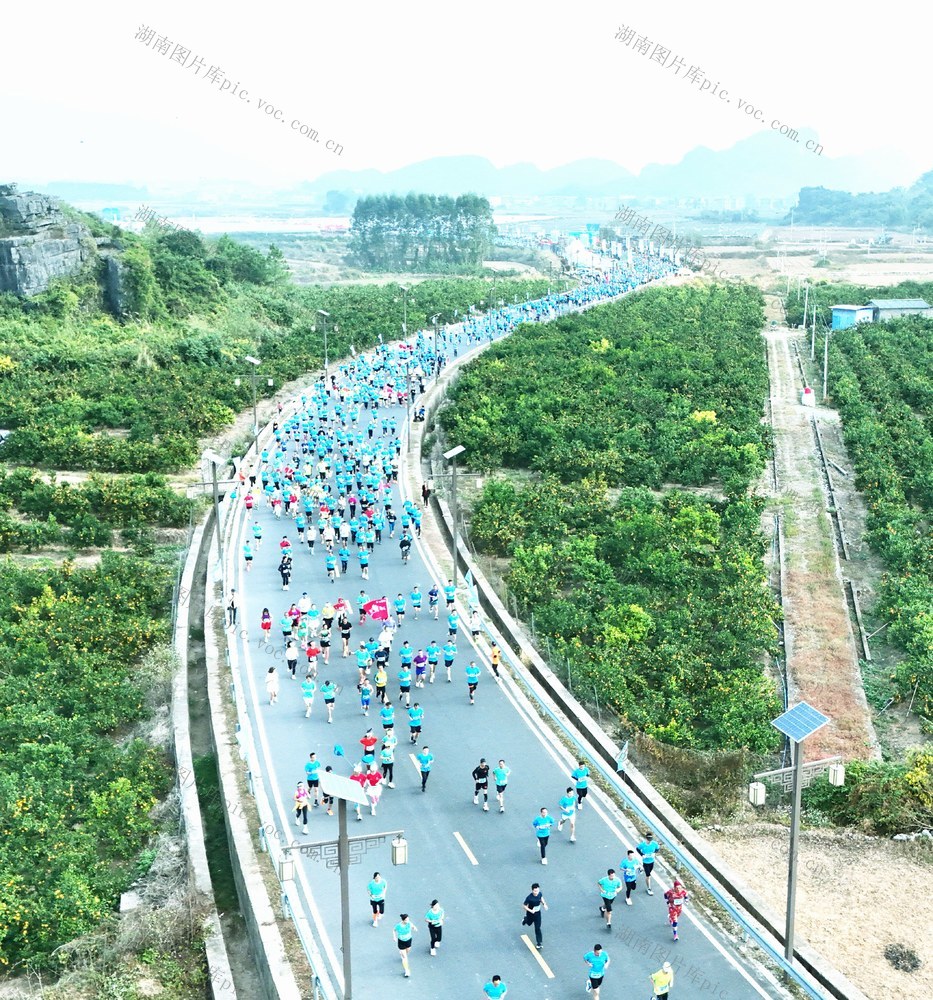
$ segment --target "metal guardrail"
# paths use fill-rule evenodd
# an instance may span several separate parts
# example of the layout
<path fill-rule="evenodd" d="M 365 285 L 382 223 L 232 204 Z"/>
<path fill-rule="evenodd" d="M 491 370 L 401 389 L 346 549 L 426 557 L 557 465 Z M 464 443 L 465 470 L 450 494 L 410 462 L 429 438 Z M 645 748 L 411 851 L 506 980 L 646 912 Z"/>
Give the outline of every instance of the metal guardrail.
<path fill-rule="evenodd" d="M 326 962 L 307 930 L 312 926 L 293 880 L 281 878 L 283 870 L 290 868 L 279 863 L 287 858 L 277 837 L 269 837 L 266 830 L 277 830 L 274 811 L 265 790 L 246 700 L 238 684 L 239 653 L 235 643 L 226 643 L 226 661 L 231 672 L 229 690 L 236 712 L 236 736 L 239 754 L 246 766 L 246 778 L 259 818 L 259 833 L 260 849 L 269 854 L 280 889 L 283 915 L 292 923 L 309 967 L 311 996 L 315 1000 L 337 1000 L 339 993 L 326 972 Z M 223 541 L 224 558 L 220 561 L 219 572 L 223 596 L 229 592 L 228 581 L 232 580 L 236 557 L 231 541 L 237 522 L 237 492 L 235 488 L 220 501 L 221 517 L 218 528 Z M 262 442 L 271 436 L 271 420 L 241 460 L 253 466 L 258 464 Z"/>
<path fill-rule="evenodd" d="M 794 967 L 789 964 L 782 953 L 713 885 L 697 871 L 674 837 L 668 836 L 664 845 L 682 867 L 690 871 L 691 875 L 717 902 L 743 931 L 746 937 L 753 939 L 756 943 L 780 969 L 814 1000 L 824 1000 L 823 995 Z M 520 682 L 527 695 L 561 733 L 590 763 L 599 773 L 605 781 L 623 800 L 627 809 L 635 813 L 646 829 L 658 827 L 658 817 L 647 813 L 631 795 L 617 773 L 609 770 L 605 765 L 564 722 L 543 699 L 539 698 L 532 688 L 522 681 Z M 521 677 L 525 670 L 524 666 L 517 663 L 507 646 L 503 650 L 503 660 L 509 663 L 514 676 Z M 496 639 L 484 618 L 483 630 L 489 640 Z"/>
<path fill-rule="evenodd" d="M 770 938 L 756 928 L 725 895 L 697 870 L 675 838 L 668 835 L 666 846 L 679 864 L 690 871 L 691 875 L 713 898 L 743 932 L 746 940 L 752 939 L 783 974 L 814 1000 L 824 1000 L 823 994 L 793 965 L 787 961 L 782 951 L 775 947 Z M 521 678 L 521 684 L 527 695 L 575 748 L 591 761 L 600 775 L 647 828 L 658 827 L 658 815 L 650 816 L 632 796 L 616 772 L 612 772 L 583 742 L 536 692 L 523 679 L 525 665 L 517 664 L 507 645 L 503 650 L 503 659 L 509 663 L 514 676 Z M 484 617 L 481 627 L 489 640 L 495 639 Z M 461 554 L 453 552 L 453 558 L 457 560 Z M 432 400 L 432 406 L 436 406 L 438 401 Z M 478 580 L 475 585 L 480 589 Z M 408 453 L 407 444 L 404 453 Z"/>

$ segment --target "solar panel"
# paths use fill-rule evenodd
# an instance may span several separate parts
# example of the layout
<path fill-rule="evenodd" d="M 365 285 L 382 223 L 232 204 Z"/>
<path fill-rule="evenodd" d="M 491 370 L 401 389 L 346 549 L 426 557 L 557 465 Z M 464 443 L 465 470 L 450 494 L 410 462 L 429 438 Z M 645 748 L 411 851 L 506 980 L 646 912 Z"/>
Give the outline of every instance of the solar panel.
<path fill-rule="evenodd" d="M 788 710 L 776 719 L 772 723 L 778 730 L 797 743 L 801 742 L 830 721 L 828 717 L 824 715 L 806 703 L 801 703 Z"/>

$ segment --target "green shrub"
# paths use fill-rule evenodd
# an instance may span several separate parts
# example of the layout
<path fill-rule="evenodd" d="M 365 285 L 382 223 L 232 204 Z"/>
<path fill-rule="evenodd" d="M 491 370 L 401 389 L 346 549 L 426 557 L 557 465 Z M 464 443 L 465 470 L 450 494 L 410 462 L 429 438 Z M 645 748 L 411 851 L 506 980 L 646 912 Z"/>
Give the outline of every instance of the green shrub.
<path fill-rule="evenodd" d="M 907 764 L 876 761 L 853 761 L 846 766 L 846 781 L 843 787 L 831 786 L 827 776 L 821 777 L 802 793 L 804 805 L 830 817 L 836 826 L 856 826 L 869 833 L 881 835 L 910 832 L 930 825 L 933 820 L 933 808 L 921 799 L 922 792 L 907 779 L 911 769 Z"/>

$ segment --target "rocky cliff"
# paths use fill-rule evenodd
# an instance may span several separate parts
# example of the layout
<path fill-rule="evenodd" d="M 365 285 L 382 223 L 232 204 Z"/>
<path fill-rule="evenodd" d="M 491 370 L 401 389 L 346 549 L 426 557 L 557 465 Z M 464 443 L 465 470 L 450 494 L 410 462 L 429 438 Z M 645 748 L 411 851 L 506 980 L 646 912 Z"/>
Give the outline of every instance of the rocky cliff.
<path fill-rule="evenodd" d="M 22 296 L 32 296 L 47 289 L 51 280 L 57 277 L 74 275 L 94 253 L 94 242 L 88 229 L 79 223 L 68 222 L 62 213 L 57 200 L 34 192 L 18 193 L 14 184 L 0 185 L 0 292 L 11 291 Z"/>

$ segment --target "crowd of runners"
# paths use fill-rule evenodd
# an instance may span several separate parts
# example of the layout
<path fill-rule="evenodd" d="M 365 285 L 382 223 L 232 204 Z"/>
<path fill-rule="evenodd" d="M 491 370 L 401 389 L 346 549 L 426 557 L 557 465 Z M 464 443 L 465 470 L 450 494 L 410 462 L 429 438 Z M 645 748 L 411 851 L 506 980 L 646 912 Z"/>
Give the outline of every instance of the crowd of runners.
<path fill-rule="evenodd" d="M 352 715 L 359 720 L 358 751 L 333 747 L 345 773 L 362 788 L 372 816 L 396 787 L 397 725 L 411 748 L 421 792 L 426 793 L 436 760 L 426 734 L 443 722 L 432 703 L 431 685 L 461 682 L 466 703 L 476 706 L 484 670 L 477 662 L 478 650 L 489 663 L 492 683 L 500 683 L 501 649 L 487 636 L 477 607 L 461 619 L 453 580 L 415 580 L 407 567 L 412 545 L 421 535 L 434 483 L 423 484 L 420 503 L 401 498 L 398 482 L 406 419 L 424 414 L 418 402 L 428 380 L 459 354 L 524 322 L 549 319 L 578 306 L 621 293 L 674 269 L 667 261 L 638 257 L 632 269 L 534 301 L 470 315 L 435 336 L 420 332 L 407 343 L 380 346 L 327 373 L 301 399 L 295 413 L 279 412 L 270 443 L 252 469 L 241 469 L 237 495 L 249 523 L 241 554 L 244 571 L 274 566 L 284 595 L 278 608 L 264 607 L 256 623 L 264 656 L 260 659 L 270 711 L 295 710 L 315 728 Z M 554 827 L 574 844 L 589 789 L 590 770 L 582 760 L 568 775 L 566 787 L 552 790 L 557 815 L 544 806 L 528 822 L 541 865 L 548 865 L 548 845 Z M 624 888 L 625 905 L 632 906 L 640 873 L 648 896 L 658 844 L 650 833 L 597 881 L 600 914 L 611 931 L 613 904 Z M 315 811 L 332 817 L 335 802 L 322 791 L 321 773 L 333 771 L 313 751 L 295 767 L 304 769 L 290 802 L 297 828 L 306 836 Z M 498 814 L 504 814 L 512 768 L 496 754 L 480 758 L 469 773 L 473 804 L 488 812 L 492 793 Z M 534 929 L 536 949 L 542 949 L 542 911 L 547 908 L 537 882 L 523 902 L 523 924 Z M 598 943 L 584 957 L 587 987 L 597 998 L 610 958 Z M 381 926 L 389 883 L 376 871 L 367 886 L 373 928 Z M 442 946 L 445 909 L 435 898 L 425 911 L 430 956 Z M 392 929 L 406 978 L 415 924 L 403 911 Z M 686 893 L 677 881 L 665 896 L 674 941 Z M 655 997 L 669 996 L 674 972 L 667 963 L 651 977 Z M 371 561 L 388 547 L 395 570 L 370 578 Z M 493 975 L 483 988 L 486 998 L 505 997 L 509 987 L 501 975 Z M 412 644 L 410 624 L 421 621 L 431 625 L 430 641 Z M 236 626 L 241 604 L 235 591 L 227 599 L 228 625 Z M 329 594 L 320 608 L 308 592 Z M 363 822 L 363 805 L 354 803 L 356 821 Z"/>

